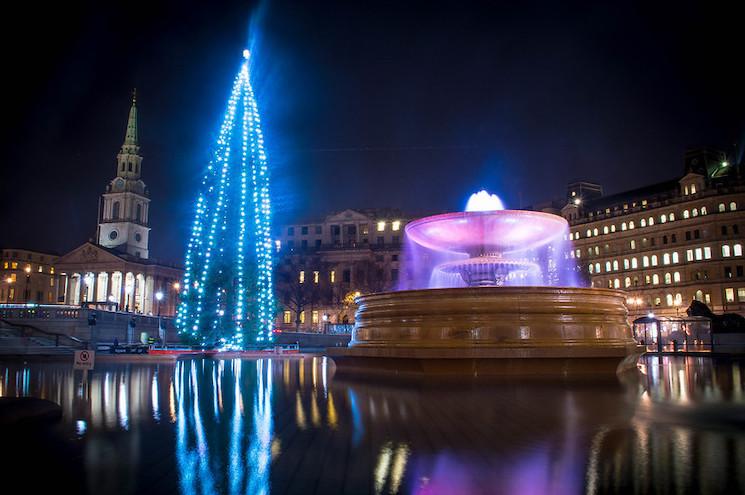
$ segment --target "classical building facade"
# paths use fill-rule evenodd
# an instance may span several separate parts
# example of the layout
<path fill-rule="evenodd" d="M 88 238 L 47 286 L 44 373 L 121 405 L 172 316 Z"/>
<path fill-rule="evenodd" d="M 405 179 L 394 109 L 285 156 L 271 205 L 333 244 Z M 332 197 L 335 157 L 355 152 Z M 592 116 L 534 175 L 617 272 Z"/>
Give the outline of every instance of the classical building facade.
<path fill-rule="evenodd" d="M 117 156 L 116 176 L 108 185 L 100 200 L 96 243 L 91 241 L 61 256 L 18 249 L 6 249 L 2 251 L 3 280 L 0 284 L 0 302 L 43 303 L 60 303 L 68 305 L 92 305 L 113 310 L 152 315 L 175 316 L 183 270 L 178 267 L 156 262 L 149 256 L 149 193 L 141 177 L 142 158 L 139 145 L 136 100 L 133 96 L 126 129 L 124 142 Z"/>
<path fill-rule="evenodd" d="M 705 302 L 714 312 L 734 312 L 745 314 L 745 184 L 742 177 L 742 167 L 730 163 L 724 153 L 713 149 L 687 151 L 685 158 L 685 172 L 680 178 L 605 197 L 599 185 L 586 182 L 569 184 L 566 204 L 560 212 L 571 224 L 570 238 L 575 245 L 572 254 L 593 286 L 624 289 L 628 294 L 628 306 L 633 318 L 652 312 L 657 315 L 672 316 L 683 313 L 693 299 Z"/>
<path fill-rule="evenodd" d="M 100 201 L 96 243 L 88 242 L 59 258 L 56 262 L 56 268 L 60 278 L 60 300 L 66 304 L 77 305 L 87 303 L 110 305 L 117 310 L 145 314 L 175 315 L 182 272 L 180 268 L 151 261 L 149 254 L 149 192 L 141 177 L 142 158 L 139 147 L 136 98 L 133 97 L 126 129 L 124 142 L 117 156 L 116 177 L 109 183 Z"/>
<path fill-rule="evenodd" d="M 1 258 L 2 278 L 0 282 L 0 303 L 25 303 L 52 304 L 58 302 L 58 285 L 55 264 L 59 256 L 55 254 L 19 249 L 2 249 L 0 253 Z"/>
<path fill-rule="evenodd" d="M 280 306 L 276 323 L 279 328 L 289 330 L 322 331 L 328 325 L 354 323 L 354 297 L 362 293 L 388 290 L 398 285 L 404 228 L 410 219 L 397 210 L 356 210 L 348 209 L 328 216 L 319 221 L 281 226 L 275 234 L 277 260 L 275 281 L 278 302 Z"/>

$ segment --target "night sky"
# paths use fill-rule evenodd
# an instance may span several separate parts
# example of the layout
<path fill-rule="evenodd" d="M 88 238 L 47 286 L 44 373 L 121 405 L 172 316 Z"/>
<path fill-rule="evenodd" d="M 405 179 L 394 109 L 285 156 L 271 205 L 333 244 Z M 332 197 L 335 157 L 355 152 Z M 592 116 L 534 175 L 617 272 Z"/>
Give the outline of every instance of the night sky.
<path fill-rule="evenodd" d="M 680 175 L 685 148 L 708 144 L 731 150 L 745 132 L 744 79 L 735 75 L 744 69 L 741 13 L 725 7 L 684 2 L 608 5 L 569 3 L 369 2 L 368 7 L 349 2 L 271 2 L 97 2 L 43 7 L 26 1 L 13 21 L 26 35 L 4 29 L 3 162 L 0 178 L 0 246 L 65 252 L 95 235 L 97 198 L 115 174 L 116 155 L 123 141 L 132 88 L 137 87 L 144 180 L 151 191 L 151 256 L 173 262 L 182 259 L 195 193 L 246 44 L 252 49 L 252 77 L 262 116 L 273 175 L 274 220 L 279 223 L 313 218 L 349 207 L 393 207 L 416 213 L 461 209 L 470 193 L 483 186 L 500 195 L 511 208 L 564 195 L 567 182 L 578 177 L 601 182 L 609 194 Z"/>

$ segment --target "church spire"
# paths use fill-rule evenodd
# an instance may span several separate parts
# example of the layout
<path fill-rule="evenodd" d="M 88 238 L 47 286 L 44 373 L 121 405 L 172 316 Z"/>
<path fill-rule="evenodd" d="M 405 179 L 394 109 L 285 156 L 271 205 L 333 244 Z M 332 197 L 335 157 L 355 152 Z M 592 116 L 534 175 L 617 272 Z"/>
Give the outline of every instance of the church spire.
<path fill-rule="evenodd" d="M 139 179 L 141 172 L 140 167 L 142 159 L 139 153 L 140 147 L 139 148 L 137 117 L 136 94 L 136 89 L 132 95 L 132 102 L 129 114 L 124 142 L 117 156 L 117 176 L 128 179 Z"/>
<path fill-rule="evenodd" d="M 134 88 L 132 96 L 132 103 L 129 115 L 124 144 L 124 146 L 138 146 L 137 112 L 136 101 L 136 88 Z"/>

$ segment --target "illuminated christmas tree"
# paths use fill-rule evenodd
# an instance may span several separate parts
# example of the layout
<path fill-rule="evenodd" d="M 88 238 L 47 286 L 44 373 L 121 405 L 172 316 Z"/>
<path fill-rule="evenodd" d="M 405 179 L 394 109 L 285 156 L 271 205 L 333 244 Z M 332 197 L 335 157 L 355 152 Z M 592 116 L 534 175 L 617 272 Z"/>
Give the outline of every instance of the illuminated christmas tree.
<path fill-rule="evenodd" d="M 214 153 L 206 170 L 196 202 L 195 216 L 185 258 L 185 271 L 181 303 L 177 312 L 176 324 L 180 333 L 190 341 L 205 344 L 219 343 L 231 347 L 243 347 L 252 343 L 265 343 L 271 341 L 274 306 L 270 228 L 271 212 L 269 190 L 269 175 L 258 109 L 249 78 L 249 51 L 245 50 L 243 63 L 235 80 Z"/>

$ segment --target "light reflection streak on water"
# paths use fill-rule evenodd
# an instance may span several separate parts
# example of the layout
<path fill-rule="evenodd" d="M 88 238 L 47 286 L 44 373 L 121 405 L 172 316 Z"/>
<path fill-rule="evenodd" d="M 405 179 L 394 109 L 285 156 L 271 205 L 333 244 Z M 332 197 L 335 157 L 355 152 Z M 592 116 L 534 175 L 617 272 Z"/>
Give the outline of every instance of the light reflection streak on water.
<path fill-rule="evenodd" d="M 297 427 L 304 431 L 307 427 L 307 422 L 305 416 L 304 409 L 302 404 L 302 400 L 299 391 L 296 391 L 295 397 L 296 396 L 295 412 Z"/>
<path fill-rule="evenodd" d="M 393 465 L 391 471 L 391 482 L 390 493 L 398 493 L 400 485 L 406 470 L 406 466 L 410 451 L 409 447 L 405 443 L 398 446 L 393 462 Z"/>
<path fill-rule="evenodd" d="M 358 399 L 354 391 L 348 388 L 347 393 L 350 405 L 352 416 L 353 428 L 352 443 L 354 447 L 358 446 L 362 439 L 364 434 L 364 428 Z"/>
<path fill-rule="evenodd" d="M 392 453 L 392 446 L 390 440 L 382 446 L 380 450 L 374 471 L 374 477 L 375 493 L 378 494 L 382 493 L 383 488 L 387 479 L 391 461 Z"/>
<path fill-rule="evenodd" d="M 270 481 L 271 448 L 273 429 L 273 422 L 271 401 L 272 393 L 272 360 L 261 359 L 256 361 L 258 384 L 254 397 L 254 431 L 250 441 L 247 471 L 249 475 L 247 493 L 254 494 L 269 494 Z M 266 365 L 266 383 L 264 376 L 264 369 Z"/>
<path fill-rule="evenodd" d="M 127 431 L 129 428 L 128 403 L 127 376 L 123 373 L 120 378 L 118 397 L 118 404 L 119 420 L 120 426 Z"/>
<path fill-rule="evenodd" d="M 242 414 L 237 405 L 240 401 L 241 364 L 241 360 L 232 360 L 231 365 L 233 370 L 234 386 L 234 402 L 232 424 L 232 432 L 229 451 L 230 459 L 229 461 L 230 471 L 229 487 L 230 493 L 235 494 L 239 493 L 243 480 L 243 470 L 241 466 L 242 456 L 241 442 L 243 434 Z"/>
<path fill-rule="evenodd" d="M 215 493 L 214 484 L 209 463 L 210 459 L 210 454 L 205 436 L 205 431 L 199 407 L 199 395 L 196 366 L 191 361 L 191 373 L 190 390 L 192 394 L 193 407 L 194 429 L 197 441 L 197 453 L 199 461 L 200 473 L 200 479 L 205 493 Z M 205 360 L 202 360 L 202 371 L 204 368 L 204 364 Z"/>
<path fill-rule="evenodd" d="M 327 395 L 328 391 L 327 377 L 328 373 L 328 359 L 326 356 L 322 357 L 322 381 L 324 394 L 324 398 Z"/>
<path fill-rule="evenodd" d="M 158 377 L 158 371 L 156 370 L 153 375 L 151 387 L 151 397 L 153 413 L 153 417 L 156 422 L 160 422 L 159 403 Z"/>
<path fill-rule="evenodd" d="M 212 371 L 212 385 L 213 407 L 213 411 L 214 417 L 219 423 L 220 416 L 219 412 L 218 399 L 217 367 L 213 362 Z"/>

